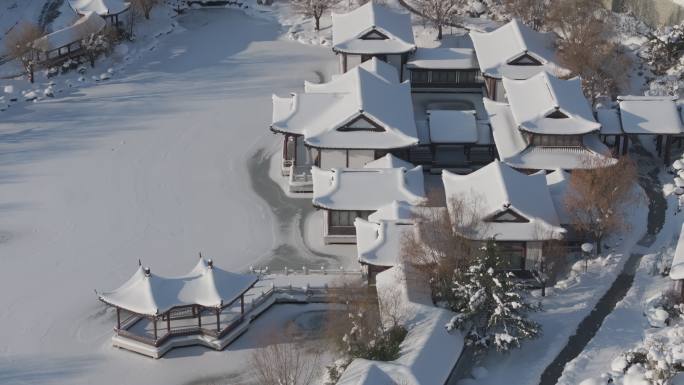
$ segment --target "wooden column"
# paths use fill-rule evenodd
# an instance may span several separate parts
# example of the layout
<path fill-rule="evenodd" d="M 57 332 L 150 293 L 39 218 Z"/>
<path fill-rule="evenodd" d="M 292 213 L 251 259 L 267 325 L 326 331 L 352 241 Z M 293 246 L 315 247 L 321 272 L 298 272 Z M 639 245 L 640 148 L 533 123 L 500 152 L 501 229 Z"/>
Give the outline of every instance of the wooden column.
<path fill-rule="evenodd" d="M 216 320 L 217 332 L 220 332 L 220 309 L 217 308 L 216 311 Z"/>
<path fill-rule="evenodd" d="M 662 154 L 662 135 L 657 135 L 656 145 L 657 153 L 658 151 L 658 156 L 661 156 Z"/>
<path fill-rule="evenodd" d="M 117 323 L 117 329 L 118 331 L 121 327 L 120 316 L 120 308 L 117 307 L 116 309 Z"/>
<path fill-rule="evenodd" d="M 198 318 L 198 325 L 201 329 L 202 326 L 201 313 L 201 309 L 199 306 L 197 310 Z"/>
<path fill-rule="evenodd" d="M 169 333 L 171 332 L 170 325 L 170 311 L 168 311 L 166 316 L 167 322 L 167 332 Z"/>
<path fill-rule="evenodd" d="M 241 314 L 244 314 L 244 295 L 243 293 L 240 297 L 241 305 Z"/>
<path fill-rule="evenodd" d="M 623 140 L 623 142 L 622 155 L 626 155 L 628 150 L 629 142 L 629 138 L 627 134 L 625 134 Z"/>
<path fill-rule="evenodd" d="M 346 53 L 343 53 L 343 71 L 341 72 L 346 73 L 347 71 L 347 65 L 348 67 L 347 59 L 348 61 Z"/>
<path fill-rule="evenodd" d="M 671 144 L 671 138 L 668 134 L 665 139 L 665 146 L 664 153 L 665 151 L 664 158 L 664 163 L 666 166 L 670 164 Z"/>
<path fill-rule="evenodd" d="M 616 156 L 618 156 L 620 152 L 621 144 L 621 135 L 616 135 L 615 137 L 613 149 L 613 154 Z"/>
<path fill-rule="evenodd" d="M 154 340 L 156 341 L 158 337 L 157 324 L 157 318 L 156 316 L 152 317 L 152 318 L 154 325 Z"/>

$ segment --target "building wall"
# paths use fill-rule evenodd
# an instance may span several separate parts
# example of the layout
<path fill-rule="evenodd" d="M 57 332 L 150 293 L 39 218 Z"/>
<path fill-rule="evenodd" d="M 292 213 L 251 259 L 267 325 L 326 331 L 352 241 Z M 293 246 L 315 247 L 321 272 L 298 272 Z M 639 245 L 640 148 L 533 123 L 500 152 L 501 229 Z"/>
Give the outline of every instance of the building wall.
<path fill-rule="evenodd" d="M 401 74 L 402 68 L 402 55 L 387 55 L 387 62 L 396 68 L 398 74 Z"/>
<path fill-rule="evenodd" d="M 343 168 L 347 167 L 352 168 L 361 168 L 371 161 L 375 159 L 375 150 L 345 150 L 321 149 L 320 168 L 324 169 L 339 168 Z"/>

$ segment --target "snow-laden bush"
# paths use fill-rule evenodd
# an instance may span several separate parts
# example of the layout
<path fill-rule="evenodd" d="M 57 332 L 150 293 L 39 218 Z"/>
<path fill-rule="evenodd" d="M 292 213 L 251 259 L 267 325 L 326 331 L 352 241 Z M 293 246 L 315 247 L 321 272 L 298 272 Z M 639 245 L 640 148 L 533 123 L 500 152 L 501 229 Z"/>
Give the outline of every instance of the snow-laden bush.
<path fill-rule="evenodd" d="M 446 326 L 447 330 L 459 329 L 465 331 L 467 343 L 479 350 L 486 350 L 492 347 L 499 351 L 507 351 L 515 347 L 519 347 L 522 340 L 537 337 L 541 332 L 541 326 L 527 317 L 528 312 L 538 310 L 537 306 L 529 304 L 521 295 L 522 285 L 515 280 L 511 273 L 504 272 L 505 262 L 497 253 L 495 241 L 490 240 L 468 268 L 463 271 L 458 270 L 454 272 L 452 295 L 449 301 L 451 309 L 457 313 Z"/>
<path fill-rule="evenodd" d="M 664 329 L 660 332 L 647 335 L 642 346 L 625 352 L 616 358 L 611 365 L 611 369 L 618 375 L 624 375 L 622 384 L 668 385 L 673 377 L 678 373 L 684 371 L 684 327 L 677 326 Z"/>

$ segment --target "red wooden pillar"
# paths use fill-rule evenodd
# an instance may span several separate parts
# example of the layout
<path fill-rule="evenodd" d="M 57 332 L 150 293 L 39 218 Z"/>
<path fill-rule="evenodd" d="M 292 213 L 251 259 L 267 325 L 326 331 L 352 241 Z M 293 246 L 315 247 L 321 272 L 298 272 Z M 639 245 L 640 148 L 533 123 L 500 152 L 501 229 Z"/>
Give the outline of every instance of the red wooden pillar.
<path fill-rule="evenodd" d="M 220 310 L 218 307 L 216 310 L 216 320 L 217 332 L 220 332 Z"/>
<path fill-rule="evenodd" d="M 117 307 L 116 309 L 117 323 L 117 329 L 118 331 L 121 327 L 120 316 L 120 308 Z"/>
<path fill-rule="evenodd" d="M 613 154 L 616 156 L 618 156 L 620 152 L 621 144 L 621 135 L 616 135 L 615 138 L 615 140 L 613 148 Z"/>
<path fill-rule="evenodd" d="M 629 142 L 629 138 L 627 134 L 625 134 L 623 140 L 623 142 L 622 155 L 626 155 L 628 150 Z"/>

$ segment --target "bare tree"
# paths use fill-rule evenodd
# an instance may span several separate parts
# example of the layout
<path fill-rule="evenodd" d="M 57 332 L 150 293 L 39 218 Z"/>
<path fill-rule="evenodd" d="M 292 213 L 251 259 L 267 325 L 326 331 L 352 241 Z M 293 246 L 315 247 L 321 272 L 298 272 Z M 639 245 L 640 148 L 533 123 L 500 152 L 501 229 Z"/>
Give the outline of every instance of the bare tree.
<path fill-rule="evenodd" d="M 505 9 L 512 17 L 516 18 L 533 29 L 539 31 L 544 26 L 545 18 L 547 11 L 547 0 L 502 0 L 502 3 Z"/>
<path fill-rule="evenodd" d="M 580 76 L 585 94 L 591 101 L 593 105 L 600 96 L 611 96 L 616 94 L 624 83 L 631 63 L 630 59 L 625 55 L 620 45 L 614 41 L 614 32 L 612 20 L 598 2 L 594 0 L 559 0 L 551 7 L 547 17 L 548 25 L 560 33 L 560 39 L 558 45 L 558 59 L 560 63 L 574 74 Z"/>
<path fill-rule="evenodd" d="M 402 239 L 401 252 L 401 258 L 423 276 L 430 281 L 432 291 L 436 301 L 448 296 L 452 284 L 454 271 L 466 268 L 480 246 L 480 242 L 472 241 L 478 233 L 486 232 L 486 223 L 482 220 L 480 207 L 481 198 L 475 195 L 469 197 L 452 197 L 447 201 L 450 209 L 435 207 L 428 207 L 415 217 L 417 223 L 415 232 L 405 232 Z"/>
<path fill-rule="evenodd" d="M 381 305 L 377 297 L 364 285 L 347 286 L 343 299 L 345 303 L 344 309 L 331 309 L 326 324 L 326 333 L 331 342 L 348 358 L 362 358 L 371 360 L 388 361 L 396 359 L 400 351 L 399 345 L 403 340 L 407 331 L 400 323 L 403 319 L 399 311 L 397 302 L 386 301 Z M 382 311 L 387 311 L 387 318 L 388 324 L 383 323 L 383 317 L 380 313 L 380 306 L 385 306 Z"/>
<path fill-rule="evenodd" d="M 631 205 L 640 201 L 635 189 L 637 178 L 637 171 L 635 163 L 627 157 L 620 158 L 616 164 L 611 157 L 592 157 L 585 161 L 584 165 L 587 169 L 574 170 L 570 177 L 568 190 L 564 202 L 571 224 L 579 233 L 591 236 L 596 243 L 599 251 L 606 236 L 628 228 L 629 224 L 627 216 L 627 211 Z"/>
<path fill-rule="evenodd" d="M 150 20 L 150 12 L 156 5 L 160 3 L 160 0 L 131 0 L 131 6 L 133 7 L 134 11 L 138 13 L 143 15 L 146 19 Z"/>
<path fill-rule="evenodd" d="M 297 341 L 293 338 L 295 332 L 289 328 L 285 331 L 286 341 L 278 341 L 274 333 L 269 340 L 268 345 L 255 350 L 250 357 L 250 362 L 255 374 L 258 385 L 311 385 L 321 372 L 321 350 Z"/>
<path fill-rule="evenodd" d="M 315 26 L 315 31 L 320 31 L 320 18 L 335 5 L 340 1 L 338 0 L 290 0 L 293 9 L 297 12 L 306 17 L 310 17 L 314 18 Z"/>
<path fill-rule="evenodd" d="M 458 13 L 464 3 L 462 0 L 416 0 L 415 4 L 419 13 L 430 23 L 437 29 L 438 33 L 437 39 L 441 40 L 443 36 L 443 28 L 449 25 L 449 23 Z"/>
<path fill-rule="evenodd" d="M 32 23 L 24 21 L 14 27 L 5 37 L 5 47 L 9 57 L 20 60 L 28 75 L 31 83 L 34 81 L 34 71 L 36 56 L 36 51 L 34 47 L 34 41 L 44 35 L 43 31 L 36 25 Z"/>

